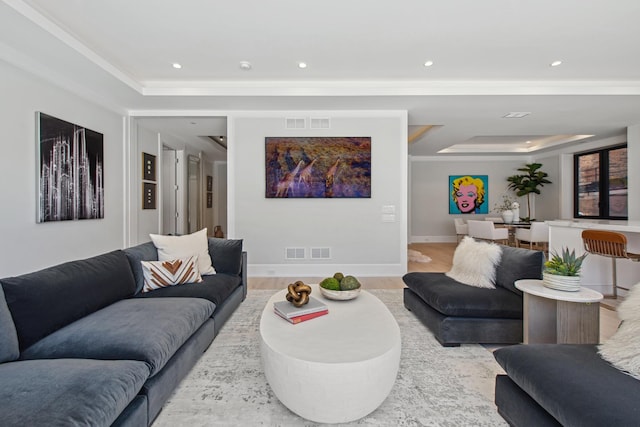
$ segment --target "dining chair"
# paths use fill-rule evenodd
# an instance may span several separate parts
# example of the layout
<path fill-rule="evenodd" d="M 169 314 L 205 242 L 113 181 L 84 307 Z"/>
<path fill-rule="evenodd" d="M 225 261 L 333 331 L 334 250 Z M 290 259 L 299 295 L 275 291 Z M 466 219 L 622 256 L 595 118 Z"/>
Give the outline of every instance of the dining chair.
<path fill-rule="evenodd" d="M 502 243 L 508 244 L 509 232 L 507 228 L 495 228 L 493 221 L 483 221 L 469 220 L 467 222 L 469 230 L 469 236 L 478 239 L 492 241 L 498 241 Z"/>
<path fill-rule="evenodd" d="M 455 218 L 454 221 L 455 228 L 458 242 L 466 235 L 468 235 L 468 226 L 465 221 L 461 218 Z"/>
<path fill-rule="evenodd" d="M 539 244 L 546 250 L 548 246 L 549 238 L 549 226 L 543 222 L 532 222 L 529 229 L 525 228 L 517 228 L 515 232 L 515 237 L 516 247 L 520 247 L 520 242 L 528 242 L 529 246 L 529 249 L 533 249 L 534 244 Z"/>
<path fill-rule="evenodd" d="M 617 299 L 617 289 L 630 290 L 617 285 L 616 259 L 629 259 L 638 262 L 640 261 L 640 254 L 632 253 L 627 251 L 627 240 L 625 235 L 617 232 L 601 230 L 583 230 L 582 237 L 585 250 L 591 254 L 612 258 L 612 267 L 613 291 L 612 295 L 607 295 Z"/>

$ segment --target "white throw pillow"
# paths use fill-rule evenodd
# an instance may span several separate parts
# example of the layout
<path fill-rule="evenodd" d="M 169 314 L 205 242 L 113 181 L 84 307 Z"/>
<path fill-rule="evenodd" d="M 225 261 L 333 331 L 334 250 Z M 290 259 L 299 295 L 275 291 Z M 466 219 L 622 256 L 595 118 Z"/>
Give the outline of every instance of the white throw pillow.
<path fill-rule="evenodd" d="M 624 321 L 633 319 L 640 320 L 640 282 L 634 286 L 632 286 L 628 294 L 618 308 L 617 313 L 620 320 Z"/>
<path fill-rule="evenodd" d="M 168 261 L 187 258 L 194 255 L 198 257 L 198 267 L 200 274 L 205 275 L 215 274 L 208 248 L 207 228 L 201 230 L 191 234 L 182 236 L 171 236 L 150 234 L 150 237 L 157 249 L 159 261 Z"/>
<path fill-rule="evenodd" d="M 617 309 L 622 323 L 614 335 L 598 347 L 598 351 L 601 357 L 618 369 L 640 380 L 640 316 L 637 315 L 640 310 L 640 284 L 636 284 L 631 289 L 629 294 Z"/>
<path fill-rule="evenodd" d="M 203 281 L 199 272 L 197 262 L 197 256 L 193 256 L 188 258 L 168 261 L 141 261 L 144 279 L 144 286 L 142 292 L 145 292 L 170 286 L 191 283 L 199 283 Z"/>
<path fill-rule="evenodd" d="M 497 244 L 477 241 L 467 235 L 457 247 L 454 253 L 452 270 L 444 274 L 449 277 L 461 283 L 471 286 L 485 288 L 495 289 L 495 284 L 496 267 L 500 261 L 502 253 L 501 248 Z"/>

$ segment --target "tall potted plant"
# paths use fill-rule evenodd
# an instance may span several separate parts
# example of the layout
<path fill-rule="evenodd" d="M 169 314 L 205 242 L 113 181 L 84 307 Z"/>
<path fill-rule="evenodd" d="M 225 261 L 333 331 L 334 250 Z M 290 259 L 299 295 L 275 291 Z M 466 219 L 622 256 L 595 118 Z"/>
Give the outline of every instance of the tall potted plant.
<path fill-rule="evenodd" d="M 541 187 L 552 182 L 547 179 L 548 174 L 538 169 L 542 168 L 542 163 L 531 163 L 517 169 L 519 171 L 525 174 L 514 175 L 507 178 L 509 183 L 508 188 L 515 191 L 518 197 L 527 196 L 527 217 L 522 219 L 526 221 L 531 221 L 531 197 L 532 193 L 536 194 L 540 194 L 540 187 Z"/>

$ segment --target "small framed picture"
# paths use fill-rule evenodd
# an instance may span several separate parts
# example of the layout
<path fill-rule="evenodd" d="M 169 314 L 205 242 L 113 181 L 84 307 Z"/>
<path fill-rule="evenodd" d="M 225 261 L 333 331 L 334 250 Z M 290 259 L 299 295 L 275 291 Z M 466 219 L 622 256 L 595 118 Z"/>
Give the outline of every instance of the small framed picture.
<path fill-rule="evenodd" d="M 208 208 L 212 208 L 212 197 L 213 197 L 211 192 L 208 192 L 207 195 L 206 207 Z"/>
<path fill-rule="evenodd" d="M 207 176 L 206 184 L 207 188 L 206 190 L 207 192 L 211 192 L 212 191 L 213 183 L 213 177 L 211 176 Z"/>
<path fill-rule="evenodd" d="M 156 209 L 156 183 L 150 183 L 144 182 L 143 186 L 142 209 Z"/>
<path fill-rule="evenodd" d="M 142 179 L 146 181 L 156 181 L 156 156 L 148 153 L 143 153 L 143 173 Z"/>

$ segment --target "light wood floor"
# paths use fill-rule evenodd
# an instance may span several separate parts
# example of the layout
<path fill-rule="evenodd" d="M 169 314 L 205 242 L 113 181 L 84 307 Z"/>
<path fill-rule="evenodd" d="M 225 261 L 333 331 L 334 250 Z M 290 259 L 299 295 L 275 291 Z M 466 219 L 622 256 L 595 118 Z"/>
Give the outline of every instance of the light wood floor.
<path fill-rule="evenodd" d="M 431 262 L 426 263 L 408 262 L 408 272 L 445 272 L 450 270 L 456 243 L 414 243 L 409 245 L 409 249 L 416 250 L 431 258 Z M 309 283 L 317 283 L 325 277 L 307 277 L 303 278 L 283 277 L 248 277 L 248 290 L 257 289 L 278 290 L 286 288 L 289 284 L 299 280 Z M 600 336 L 601 342 L 614 334 L 620 322 L 615 311 L 615 304 L 602 304 L 600 311 Z M 401 289 L 405 287 L 401 277 L 359 277 L 363 289 Z"/>

